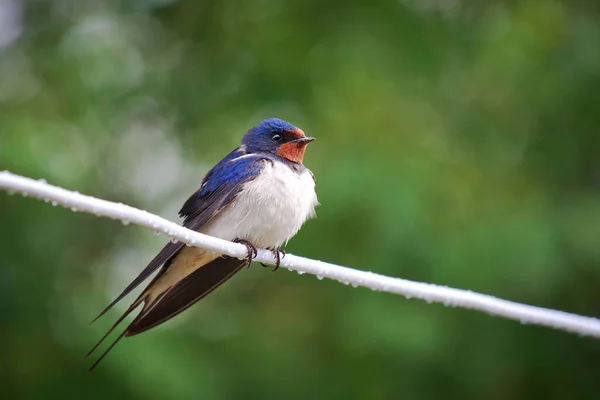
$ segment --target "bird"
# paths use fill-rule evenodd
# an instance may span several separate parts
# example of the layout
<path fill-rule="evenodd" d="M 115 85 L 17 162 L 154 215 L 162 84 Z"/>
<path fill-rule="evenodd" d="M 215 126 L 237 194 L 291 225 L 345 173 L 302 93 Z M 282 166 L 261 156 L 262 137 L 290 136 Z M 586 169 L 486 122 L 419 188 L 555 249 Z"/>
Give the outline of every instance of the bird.
<path fill-rule="evenodd" d="M 316 217 L 315 208 L 319 204 L 315 190 L 316 181 L 314 175 L 303 163 L 306 145 L 316 139 L 305 135 L 303 130 L 282 119 L 268 118 L 248 130 L 242 139 L 241 144 L 227 155 L 204 176 L 199 189 L 187 199 L 179 212 L 184 227 L 215 237 L 244 244 L 248 255 L 243 259 L 223 255 L 207 250 L 189 246 L 177 241 L 167 243 L 131 283 L 92 322 L 100 318 L 154 273 L 158 272 L 146 287 L 108 331 L 85 356 L 90 356 L 120 323 L 132 312 L 141 306 L 141 310 L 134 319 L 90 367 L 91 372 L 123 337 L 133 336 L 151 329 L 176 316 L 206 296 L 250 263 L 257 254 L 257 248 L 266 248 L 273 252 L 276 270 L 285 253 L 281 248 L 295 235 L 307 220 Z"/>

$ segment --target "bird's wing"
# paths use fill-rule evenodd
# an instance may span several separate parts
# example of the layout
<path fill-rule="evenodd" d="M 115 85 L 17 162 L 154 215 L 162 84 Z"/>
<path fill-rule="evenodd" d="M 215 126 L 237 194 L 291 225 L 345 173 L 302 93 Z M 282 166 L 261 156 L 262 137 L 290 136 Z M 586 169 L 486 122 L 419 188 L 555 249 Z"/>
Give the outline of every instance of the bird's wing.
<path fill-rule="evenodd" d="M 148 307 L 143 309 L 141 313 L 137 316 L 127 329 L 125 336 L 132 336 L 141 333 L 162 323 L 177 315 L 213 291 L 247 264 L 248 261 L 226 256 L 217 258 L 199 268 L 170 288 Z"/>
<path fill-rule="evenodd" d="M 180 216 L 185 218 L 183 225 L 188 229 L 199 230 L 209 221 L 230 204 L 242 188 L 243 184 L 255 178 L 260 172 L 264 166 L 264 161 L 270 160 L 258 154 L 247 154 L 239 148 L 232 152 L 207 173 L 202 182 L 201 186 L 184 204 L 179 213 Z M 144 281 L 161 266 L 167 266 L 168 262 L 180 251 L 184 244 L 180 242 L 170 242 L 159 252 L 133 281 L 123 290 L 121 294 L 100 313 L 92 322 L 97 320 Z"/>

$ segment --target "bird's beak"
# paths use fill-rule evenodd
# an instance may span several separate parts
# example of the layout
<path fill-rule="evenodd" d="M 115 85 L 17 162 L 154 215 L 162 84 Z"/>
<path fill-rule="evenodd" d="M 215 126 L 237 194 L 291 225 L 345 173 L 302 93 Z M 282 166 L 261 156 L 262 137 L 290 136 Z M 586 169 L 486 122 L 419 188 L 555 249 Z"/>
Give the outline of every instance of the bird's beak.
<path fill-rule="evenodd" d="M 313 137 L 301 137 L 290 142 L 292 143 L 296 143 L 300 144 L 305 145 L 315 140 L 315 138 Z"/>

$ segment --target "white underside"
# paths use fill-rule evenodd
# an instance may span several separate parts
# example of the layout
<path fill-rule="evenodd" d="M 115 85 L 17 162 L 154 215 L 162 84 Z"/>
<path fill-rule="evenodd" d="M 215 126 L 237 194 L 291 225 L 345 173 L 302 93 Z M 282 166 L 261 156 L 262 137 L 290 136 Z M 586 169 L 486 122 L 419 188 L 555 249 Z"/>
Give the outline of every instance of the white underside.
<path fill-rule="evenodd" d="M 297 173 L 281 162 L 272 163 L 265 160 L 265 167 L 256 178 L 246 184 L 231 204 L 200 229 L 199 232 L 227 240 L 243 239 L 248 241 L 258 248 L 278 248 L 283 245 L 296 234 L 306 220 L 315 216 L 314 209 L 318 204 L 313 177 L 308 170 Z M 220 255 L 202 249 L 193 247 L 184 247 L 166 272 L 149 291 L 151 298 L 159 294 L 201 266 L 213 260 Z"/>
<path fill-rule="evenodd" d="M 257 247 L 261 248 L 280 247 L 296 234 L 306 220 L 315 216 L 314 208 L 318 203 L 315 191 L 315 183 L 308 169 L 298 174 L 281 162 L 273 163 L 265 161 L 265 166 L 259 176 L 246 184 L 231 205 L 202 228 L 200 232 L 227 240 L 232 240 L 236 238 L 248 240 Z"/>

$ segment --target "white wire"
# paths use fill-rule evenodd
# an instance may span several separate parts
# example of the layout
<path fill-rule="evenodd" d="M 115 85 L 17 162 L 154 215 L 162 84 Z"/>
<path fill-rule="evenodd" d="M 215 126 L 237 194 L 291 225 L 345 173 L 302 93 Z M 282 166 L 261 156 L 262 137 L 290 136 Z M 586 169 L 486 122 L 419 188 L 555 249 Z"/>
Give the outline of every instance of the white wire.
<path fill-rule="evenodd" d="M 447 306 L 466 308 L 480 311 L 493 315 L 519 321 L 524 324 L 538 325 L 600 339 L 600 323 L 599 319 L 517 303 L 478 293 L 436 285 L 411 281 L 353 269 L 324 262 L 287 254 L 281 261 L 281 266 L 302 273 L 314 274 L 319 278 L 328 278 L 355 287 L 365 287 L 373 290 L 403 295 L 407 298 L 423 299 L 428 302 L 442 303 Z M 100 217 L 106 217 L 146 227 L 192 246 L 200 247 L 242 259 L 248 254 L 245 246 L 192 231 L 158 216 L 123 204 L 106 201 L 51 185 L 42 180 L 38 181 L 3 171 L 0 175 L 0 188 L 10 192 L 16 192 L 69 208 L 74 211 L 80 211 L 90 213 Z M 274 264 L 275 260 L 271 252 L 260 249 L 255 260 L 259 262 Z"/>

